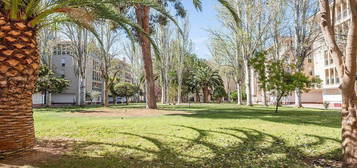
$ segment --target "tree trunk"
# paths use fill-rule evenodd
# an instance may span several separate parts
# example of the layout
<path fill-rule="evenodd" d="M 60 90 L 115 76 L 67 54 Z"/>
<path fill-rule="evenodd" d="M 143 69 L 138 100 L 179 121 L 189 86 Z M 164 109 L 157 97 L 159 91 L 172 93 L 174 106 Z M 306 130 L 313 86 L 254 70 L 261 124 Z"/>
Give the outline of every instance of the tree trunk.
<path fill-rule="evenodd" d="M 195 103 L 200 103 L 200 98 L 199 91 L 196 91 L 195 94 Z"/>
<path fill-rule="evenodd" d="M 35 139 L 33 118 L 32 105 L 32 95 L 35 89 L 35 84 L 37 77 L 39 66 L 39 56 L 36 38 L 36 29 L 27 26 L 27 24 L 20 21 L 11 21 L 0 13 L 0 95 L 0 157 L 7 157 L 13 155 L 18 155 L 25 154 L 32 150 L 35 144 Z"/>
<path fill-rule="evenodd" d="M 165 90 L 164 86 L 162 86 L 161 91 L 161 103 L 164 104 L 165 104 L 165 96 L 164 93 L 165 95 Z"/>
<path fill-rule="evenodd" d="M 356 112 L 357 102 L 355 89 L 356 63 L 356 58 L 357 52 L 356 48 L 357 44 L 357 0 L 347 0 L 350 5 L 351 18 L 349 26 L 349 30 L 348 34 L 345 61 L 343 58 L 343 53 L 340 49 L 336 41 L 333 22 L 331 20 L 331 14 L 328 0 L 319 0 L 320 8 L 320 24 L 327 46 L 328 44 L 329 52 L 333 57 L 339 77 L 342 79 L 342 83 L 340 87 L 342 94 L 343 99 L 342 102 L 342 147 L 344 163 L 343 167 L 353 168 L 357 167 L 357 119 Z"/>
<path fill-rule="evenodd" d="M 85 106 L 85 102 L 86 88 L 86 80 L 84 76 L 82 76 L 80 87 L 80 105 L 81 107 Z"/>
<path fill-rule="evenodd" d="M 249 106 L 253 106 L 252 97 L 252 83 L 251 72 L 251 68 L 249 64 L 245 61 L 244 65 L 245 67 L 245 79 L 246 89 L 247 101 L 247 105 Z"/>
<path fill-rule="evenodd" d="M 117 105 L 117 96 L 115 95 L 113 95 L 113 104 L 116 105 Z"/>
<path fill-rule="evenodd" d="M 275 113 L 278 113 L 278 109 L 280 105 L 281 97 L 277 98 L 276 102 Z"/>
<path fill-rule="evenodd" d="M 267 88 L 263 88 L 263 102 L 264 106 L 268 106 L 267 94 L 266 89 Z"/>
<path fill-rule="evenodd" d="M 162 80 L 162 95 L 161 100 L 162 104 L 166 104 L 167 102 L 167 81 L 166 72 L 163 68 L 162 70 L 162 74 L 161 72 Z"/>
<path fill-rule="evenodd" d="M 178 105 L 181 104 L 182 100 L 182 79 L 179 79 L 178 92 L 177 99 L 177 103 Z"/>
<path fill-rule="evenodd" d="M 302 105 L 302 99 L 301 94 L 302 94 L 300 89 L 298 87 L 295 91 L 295 106 L 299 108 L 300 108 L 304 107 Z"/>
<path fill-rule="evenodd" d="M 208 100 L 209 94 L 209 89 L 207 87 L 203 87 L 205 88 L 202 88 L 203 94 L 203 101 L 204 103 L 208 103 L 210 101 Z"/>
<path fill-rule="evenodd" d="M 151 54 L 151 46 L 149 38 L 143 33 L 141 31 L 139 34 L 142 51 L 144 66 L 144 71 L 147 87 L 147 107 L 150 109 L 157 109 L 156 99 L 155 92 L 155 82 L 154 78 L 152 61 Z M 150 23 L 149 25 L 150 17 L 150 7 L 141 5 L 137 5 L 136 8 L 136 14 L 137 22 L 146 33 L 146 34 L 150 34 Z"/>
<path fill-rule="evenodd" d="M 78 78 L 78 83 L 77 88 L 78 86 L 77 95 L 77 102 L 76 102 L 79 107 L 81 104 L 81 75 L 79 75 Z"/>
<path fill-rule="evenodd" d="M 241 84 L 239 83 L 237 83 L 237 103 L 238 105 L 242 105 L 243 104 L 242 101 L 242 97 L 241 94 L 242 96 L 241 91 Z"/>
<path fill-rule="evenodd" d="M 104 87 L 104 107 L 108 107 L 109 105 L 109 86 L 107 86 L 107 82 L 105 82 Z"/>
<path fill-rule="evenodd" d="M 47 91 L 45 93 L 45 99 L 46 103 L 45 106 L 47 107 L 51 107 L 52 105 L 51 100 L 52 102 L 51 97 L 51 93 Z"/>

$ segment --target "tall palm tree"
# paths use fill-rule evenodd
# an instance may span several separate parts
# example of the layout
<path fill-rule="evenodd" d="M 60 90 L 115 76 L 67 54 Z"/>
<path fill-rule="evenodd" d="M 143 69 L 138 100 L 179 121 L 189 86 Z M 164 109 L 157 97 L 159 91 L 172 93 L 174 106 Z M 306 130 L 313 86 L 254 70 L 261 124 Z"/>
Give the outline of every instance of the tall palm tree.
<path fill-rule="evenodd" d="M 151 33 L 150 26 L 150 11 L 151 7 L 145 4 L 138 4 L 135 8 L 135 12 L 138 25 L 145 31 L 139 33 L 139 39 L 142 51 L 144 66 L 144 72 L 145 76 L 146 86 L 147 107 L 151 109 L 155 109 L 157 108 L 155 92 L 155 83 L 153 70 L 151 50 L 151 46 L 150 41 L 147 36 L 144 36 L 144 33 L 149 34 Z M 175 3 L 175 8 L 179 15 L 183 16 L 185 12 L 183 8 L 180 0 L 162 0 L 157 2 L 162 6 L 166 7 L 168 2 Z M 192 2 L 197 9 L 201 9 L 201 0 L 193 0 Z M 170 16 L 166 14 L 166 12 L 162 10 L 158 10 L 167 17 L 174 21 L 177 26 L 177 24 L 174 19 L 170 18 Z"/>
<path fill-rule="evenodd" d="M 32 104 L 32 97 L 35 87 L 34 87 L 40 65 L 38 48 L 37 35 L 40 29 L 53 23 L 62 22 L 69 22 L 74 23 L 96 34 L 93 27 L 91 26 L 91 22 L 97 19 L 105 19 L 113 21 L 130 33 L 129 27 L 134 27 L 138 30 L 143 31 L 140 27 L 130 22 L 130 20 L 120 13 L 116 13 L 108 6 L 135 5 L 129 0 L 113 0 L 109 1 L 99 0 L 2 0 L 0 3 L 0 136 L 0 157 L 26 153 L 32 149 L 35 143 Z M 137 4 L 146 2 L 135 2 Z"/>

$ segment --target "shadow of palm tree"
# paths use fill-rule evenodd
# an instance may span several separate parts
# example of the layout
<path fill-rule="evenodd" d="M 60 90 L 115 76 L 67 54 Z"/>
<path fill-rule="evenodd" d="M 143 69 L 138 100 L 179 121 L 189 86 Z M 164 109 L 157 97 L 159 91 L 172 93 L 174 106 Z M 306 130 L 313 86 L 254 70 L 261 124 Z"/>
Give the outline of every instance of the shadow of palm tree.
<path fill-rule="evenodd" d="M 210 108 L 203 106 L 193 106 L 189 107 L 185 106 L 178 106 L 174 108 L 163 107 L 167 110 L 171 110 L 178 109 L 185 110 L 191 114 L 168 114 L 174 116 L 181 116 L 193 118 L 223 119 L 260 119 L 266 121 L 299 125 L 304 124 L 308 124 L 321 126 L 335 128 L 340 128 L 341 119 L 340 121 L 340 112 L 332 110 L 309 109 L 305 109 L 285 108 L 281 109 L 279 113 L 274 113 L 274 109 L 270 107 L 249 107 L 229 105 L 228 107 L 216 106 L 210 106 Z"/>
<path fill-rule="evenodd" d="M 286 143 L 283 139 L 257 130 L 245 128 L 221 128 L 213 130 L 209 130 L 188 126 L 180 125 L 176 125 L 176 127 L 190 131 L 197 136 L 191 137 L 187 137 L 183 135 L 153 134 L 141 135 L 125 132 L 117 133 L 126 136 L 131 136 L 135 138 L 143 140 L 152 145 L 153 147 L 133 145 L 125 145 L 113 143 L 80 141 L 75 143 L 73 152 L 63 156 L 60 160 L 37 165 L 40 167 L 78 167 L 82 168 L 101 167 L 124 167 L 132 167 L 136 168 L 147 167 L 177 168 L 186 167 L 190 168 L 237 167 L 269 167 L 273 168 L 280 167 L 284 167 L 288 168 L 295 167 L 339 167 L 340 148 L 318 155 L 312 156 L 302 150 L 307 147 L 312 148 L 320 145 L 324 145 L 328 141 L 339 143 L 339 140 L 315 135 L 303 135 L 314 140 L 306 144 L 292 146 Z M 219 143 L 218 139 L 213 137 L 227 137 L 231 142 L 223 143 Z M 98 148 L 103 152 L 94 156 L 92 151 Z M 110 146 L 112 150 L 102 150 L 106 146 Z M 171 142 L 164 141 L 163 139 L 171 138 Z M 196 152 L 203 149 L 206 151 Z M 151 156 L 149 160 L 147 156 Z"/>

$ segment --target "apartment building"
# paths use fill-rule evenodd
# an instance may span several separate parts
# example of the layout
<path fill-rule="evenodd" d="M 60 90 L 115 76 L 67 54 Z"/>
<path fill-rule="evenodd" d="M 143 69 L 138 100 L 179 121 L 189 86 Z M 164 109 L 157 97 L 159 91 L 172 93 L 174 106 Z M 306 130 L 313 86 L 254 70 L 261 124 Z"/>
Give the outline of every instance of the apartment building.
<path fill-rule="evenodd" d="M 52 63 L 52 68 L 56 75 L 70 81 L 69 87 L 61 93 L 57 94 L 52 94 L 51 99 L 51 104 L 77 104 L 78 98 L 78 93 L 80 81 L 78 76 L 77 61 L 73 55 L 70 42 L 66 41 L 61 41 L 57 43 L 53 50 Z M 88 57 L 87 61 L 85 78 L 86 92 L 99 92 L 102 96 L 103 90 L 103 79 L 101 78 L 100 65 L 100 60 L 94 55 L 92 54 Z M 37 93 L 33 97 L 33 105 L 45 104 L 45 95 Z M 92 101 L 99 103 L 103 100 L 100 95 L 98 98 Z"/>
<path fill-rule="evenodd" d="M 333 59 L 329 53 L 325 42 L 322 36 L 314 43 L 313 49 L 314 48 L 313 56 L 314 62 L 314 67 L 315 75 L 319 77 L 323 82 L 321 86 L 323 101 L 328 103 L 334 107 L 340 107 L 342 102 L 342 97 L 340 89 L 338 88 L 341 83 L 341 79 L 337 76 L 336 66 Z M 348 0 L 337 0 L 335 10 L 335 31 L 337 41 L 340 48 L 344 53 L 345 51 L 347 38 L 348 28 L 349 23 L 351 15 L 350 14 L 350 6 Z"/>
<path fill-rule="evenodd" d="M 302 94 L 302 102 L 307 104 L 314 103 L 329 103 L 331 107 L 340 107 L 342 102 L 342 96 L 339 88 L 338 88 L 341 83 L 341 79 L 337 76 L 336 66 L 331 56 L 328 52 L 328 49 L 325 42 L 324 38 L 321 33 L 316 41 L 312 45 L 312 53 L 309 58 L 306 59 L 304 63 L 304 73 L 309 76 L 319 77 L 322 81 L 321 85 L 317 86 L 314 88 L 310 88 L 309 92 Z M 348 0 L 336 0 L 335 21 L 335 26 L 336 38 L 338 43 L 340 47 L 343 52 L 345 51 L 348 28 L 350 17 Z M 282 46 L 279 53 L 284 57 L 288 57 L 292 54 L 289 50 L 292 44 L 292 37 L 287 37 L 281 41 L 283 41 Z M 295 94 L 291 92 L 290 96 L 283 98 L 283 103 L 287 104 L 291 104 L 295 103 Z M 254 87 L 257 92 L 254 93 L 255 99 L 258 103 L 262 101 L 261 92 L 257 86 L 256 81 Z M 268 101 L 275 99 L 268 95 Z M 318 22 L 316 22 L 316 26 L 319 26 Z M 319 31 L 321 29 L 316 29 Z"/>
<path fill-rule="evenodd" d="M 51 104 L 77 104 L 78 98 L 78 91 L 80 86 L 80 82 L 77 74 L 78 68 L 76 59 L 73 55 L 70 41 L 61 41 L 56 44 L 53 50 L 52 63 L 52 68 L 56 75 L 70 81 L 69 87 L 60 94 L 52 94 L 51 99 Z M 104 80 L 102 79 L 101 72 L 100 68 L 101 64 L 100 60 L 97 55 L 93 54 L 89 54 L 87 59 L 85 79 L 85 85 L 87 93 L 92 92 L 99 96 L 92 101 L 88 96 L 86 99 L 87 102 L 96 103 L 102 103 L 103 98 L 104 94 Z M 115 58 L 114 61 L 118 64 L 117 68 L 121 70 L 118 76 L 120 78 L 120 82 L 125 82 L 132 83 L 132 77 L 129 71 L 129 66 L 124 59 Z M 36 106 L 45 104 L 46 95 L 39 93 L 33 94 L 33 104 Z M 109 99 L 112 101 L 112 98 Z"/>

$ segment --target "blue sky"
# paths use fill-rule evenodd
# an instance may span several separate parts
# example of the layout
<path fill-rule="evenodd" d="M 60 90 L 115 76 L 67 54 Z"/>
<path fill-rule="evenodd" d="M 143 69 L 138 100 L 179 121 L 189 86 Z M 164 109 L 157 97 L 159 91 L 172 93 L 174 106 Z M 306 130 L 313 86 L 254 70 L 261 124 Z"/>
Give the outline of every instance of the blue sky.
<path fill-rule="evenodd" d="M 201 11 L 197 11 L 194 7 L 192 3 L 192 0 L 183 0 L 183 5 L 184 3 L 185 8 L 188 12 L 190 19 L 190 37 L 194 44 L 194 51 L 200 58 L 204 58 L 208 59 L 212 57 L 211 56 L 208 48 L 207 45 L 209 41 L 208 42 L 209 33 L 205 30 L 211 28 L 213 29 L 217 29 L 219 25 L 219 23 L 217 20 L 217 13 L 215 9 L 215 8 L 218 4 L 216 0 L 202 0 L 203 10 Z"/>

